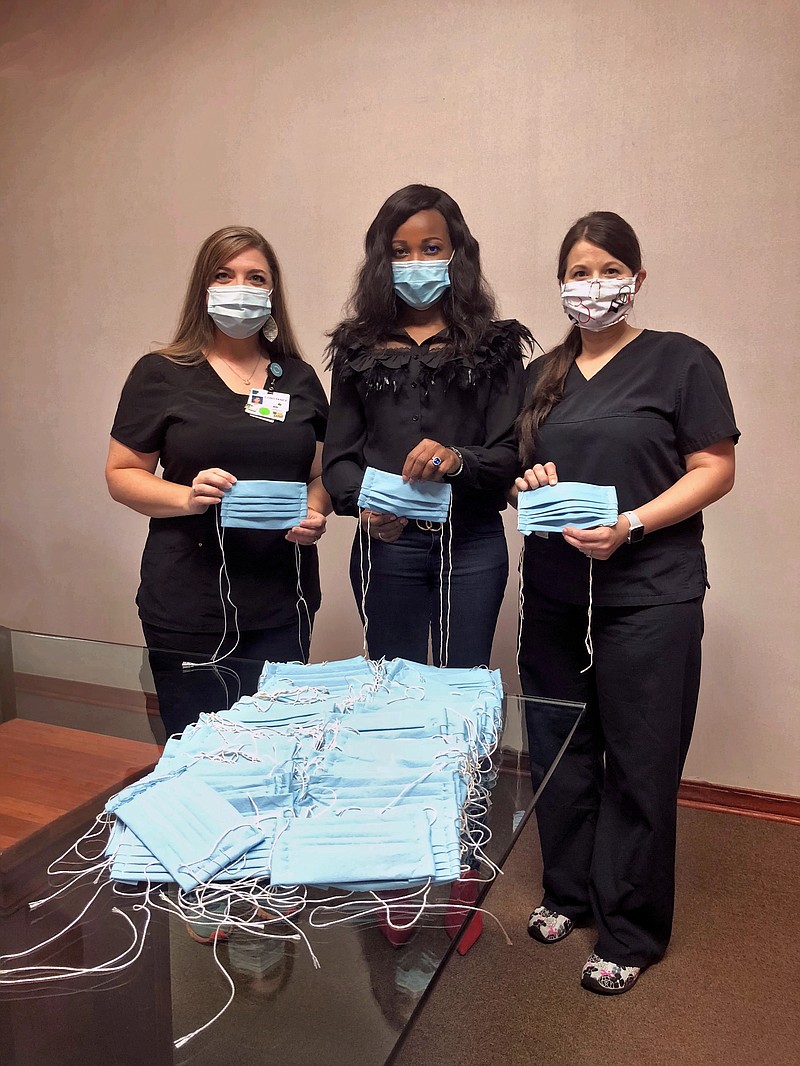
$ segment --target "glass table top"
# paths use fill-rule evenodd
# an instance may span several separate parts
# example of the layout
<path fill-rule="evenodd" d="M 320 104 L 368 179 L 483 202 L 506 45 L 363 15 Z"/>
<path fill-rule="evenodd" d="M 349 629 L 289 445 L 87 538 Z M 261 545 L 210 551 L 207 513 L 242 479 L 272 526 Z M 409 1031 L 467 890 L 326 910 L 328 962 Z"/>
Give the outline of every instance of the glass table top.
<path fill-rule="evenodd" d="M 141 892 L 112 890 L 112 886 L 86 878 L 70 887 L 66 876 L 48 877 L 46 866 L 84 833 L 102 807 L 101 791 L 95 804 L 89 799 L 79 823 L 59 821 L 32 835 L 35 845 L 26 851 L 26 893 L 0 919 L 0 971 L 17 971 L 0 975 L 0 1062 L 13 1066 L 57 1062 L 61 1066 L 125 1063 L 174 1064 L 277 1063 L 287 1066 L 389 1063 L 425 997 L 455 950 L 444 924 L 451 885 L 436 885 L 408 943 L 396 950 L 385 939 L 375 918 L 375 897 L 365 897 L 374 913 L 342 921 L 342 914 L 313 904 L 332 894 L 313 888 L 294 928 L 281 922 L 283 939 L 267 939 L 238 930 L 214 947 L 191 940 L 182 921 L 158 907 L 143 909 Z M 73 730 L 71 752 L 86 735 L 99 763 L 108 747 L 130 741 L 132 753 L 157 761 L 162 735 L 146 649 L 0 630 L 0 739 L 7 725 Z M 526 711 L 547 720 L 545 750 L 533 754 L 544 787 L 583 710 L 583 705 L 505 695 L 504 739 L 492 758 L 487 858 L 501 869 L 535 803 L 522 744 Z M 0 847 L 10 856 L 20 800 L 0 785 Z M 220 686 L 219 709 L 235 701 L 241 682 L 237 664 L 229 659 L 226 685 Z M 479 874 L 485 883 L 476 904 L 491 911 L 490 866 L 484 863 Z M 51 787 L 55 763 L 44 770 L 51 780 L 32 783 L 33 789 Z M 68 980 L 52 980 L 58 966 L 75 970 Z M 11 877 L 8 861 L 0 864 L 0 877 Z M 80 974 L 104 963 L 105 971 Z M 31 909 L 30 899 L 50 900 Z M 203 1029 L 180 1047 L 181 1038 Z M 116 752 L 125 764 L 126 747 Z"/>

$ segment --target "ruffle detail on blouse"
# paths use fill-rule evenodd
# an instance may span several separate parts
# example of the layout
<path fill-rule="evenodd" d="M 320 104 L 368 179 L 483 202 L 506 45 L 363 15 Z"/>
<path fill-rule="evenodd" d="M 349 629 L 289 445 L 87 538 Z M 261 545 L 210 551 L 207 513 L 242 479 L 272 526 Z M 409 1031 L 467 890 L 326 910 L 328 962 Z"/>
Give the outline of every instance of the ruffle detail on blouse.
<path fill-rule="evenodd" d="M 417 357 L 420 367 L 420 386 L 426 389 L 434 383 L 466 389 L 488 379 L 502 380 L 507 378 L 510 368 L 521 359 L 523 348 L 532 346 L 533 340 L 529 330 L 516 320 L 505 320 L 492 323 L 479 347 L 473 353 L 453 355 L 449 344 L 423 349 Z M 358 376 L 368 391 L 398 390 L 402 385 L 412 358 L 412 347 L 363 348 L 355 345 L 336 357 L 342 380 Z"/>

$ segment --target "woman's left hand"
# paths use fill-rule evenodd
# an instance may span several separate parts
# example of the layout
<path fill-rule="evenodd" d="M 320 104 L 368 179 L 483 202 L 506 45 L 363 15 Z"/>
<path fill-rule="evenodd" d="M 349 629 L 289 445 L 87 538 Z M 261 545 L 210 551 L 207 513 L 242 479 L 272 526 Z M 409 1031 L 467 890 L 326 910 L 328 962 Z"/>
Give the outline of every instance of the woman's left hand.
<path fill-rule="evenodd" d="M 597 526 L 590 530 L 576 530 L 574 526 L 566 526 L 561 532 L 566 543 L 586 555 L 588 559 L 597 559 L 604 563 L 626 541 L 630 527 L 627 518 L 623 515 L 618 515 L 616 526 Z"/>
<path fill-rule="evenodd" d="M 630 526 L 626 518 L 620 515 L 615 526 L 600 526 L 590 529 L 583 530 L 572 527 L 565 527 L 562 534 L 567 543 L 579 550 L 589 558 L 604 561 L 610 558 L 621 545 L 626 542 Z"/>
<path fill-rule="evenodd" d="M 455 473 L 460 469 L 462 460 L 450 448 L 430 439 L 425 438 L 407 454 L 402 473 L 404 480 L 412 482 L 419 480 L 441 481 L 445 475 Z"/>
<path fill-rule="evenodd" d="M 307 516 L 299 525 L 290 529 L 285 538 L 289 541 L 304 546 L 312 545 L 319 541 L 326 531 L 327 520 L 325 516 L 319 512 L 309 509 Z"/>

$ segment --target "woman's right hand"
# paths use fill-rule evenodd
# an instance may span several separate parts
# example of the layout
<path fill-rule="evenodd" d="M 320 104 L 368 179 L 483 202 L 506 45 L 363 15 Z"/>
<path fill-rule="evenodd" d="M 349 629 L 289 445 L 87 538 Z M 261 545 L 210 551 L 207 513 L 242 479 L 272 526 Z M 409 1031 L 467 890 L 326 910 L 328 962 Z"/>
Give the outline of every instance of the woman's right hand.
<path fill-rule="evenodd" d="M 238 480 L 230 473 L 220 468 L 209 468 L 200 471 L 194 479 L 190 488 L 187 506 L 187 514 L 197 514 L 204 513 L 211 505 L 218 505 L 226 493 Z"/>
<path fill-rule="evenodd" d="M 550 462 L 543 464 L 536 464 L 524 472 L 522 476 L 515 479 L 515 487 L 520 493 L 547 485 L 556 485 L 558 480 L 555 463 Z"/>
<path fill-rule="evenodd" d="M 360 520 L 362 528 L 372 537 L 388 543 L 393 543 L 399 538 L 408 522 L 407 518 L 397 516 L 393 514 L 376 512 L 363 509 L 360 513 Z"/>

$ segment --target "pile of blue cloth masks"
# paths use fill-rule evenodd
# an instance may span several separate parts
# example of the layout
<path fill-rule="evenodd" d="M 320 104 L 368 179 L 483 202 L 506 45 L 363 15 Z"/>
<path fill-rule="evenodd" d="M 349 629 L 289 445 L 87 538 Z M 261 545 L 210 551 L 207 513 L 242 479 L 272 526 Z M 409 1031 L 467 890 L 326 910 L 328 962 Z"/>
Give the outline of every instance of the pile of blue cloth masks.
<path fill-rule="evenodd" d="M 554 485 L 547 485 L 531 490 L 519 493 L 517 505 L 518 509 L 518 530 L 526 535 L 533 532 L 559 533 L 567 526 L 582 529 L 616 525 L 619 512 L 615 486 L 604 486 L 575 482 L 559 482 Z"/>
<path fill-rule="evenodd" d="M 434 523 L 445 523 L 449 517 L 452 493 L 450 483 L 427 481 L 405 482 L 401 476 L 367 466 L 364 474 L 358 501 L 358 508 Z"/>
<path fill-rule="evenodd" d="M 210 882 L 269 882 L 270 886 L 324 886 L 356 891 L 406 888 L 458 879 L 463 855 L 473 853 L 475 841 L 469 828 L 489 757 L 499 742 L 502 725 L 502 687 L 499 672 L 486 669 L 440 669 L 398 659 L 376 663 L 360 658 L 314 665 L 265 663 L 256 695 L 242 698 L 227 711 L 203 715 L 180 736 L 169 739 L 155 771 L 112 797 L 105 809 L 116 816 L 106 850 L 112 879 L 123 882 L 176 882 L 186 893 Z"/>

